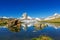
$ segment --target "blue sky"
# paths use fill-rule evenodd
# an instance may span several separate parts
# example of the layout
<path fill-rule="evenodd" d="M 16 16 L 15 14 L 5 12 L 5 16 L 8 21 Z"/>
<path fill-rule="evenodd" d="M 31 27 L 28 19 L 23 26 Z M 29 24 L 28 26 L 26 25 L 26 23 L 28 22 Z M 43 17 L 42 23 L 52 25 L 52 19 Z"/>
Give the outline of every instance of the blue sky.
<path fill-rule="evenodd" d="M 47 17 L 54 14 L 55 13 L 60 13 L 60 0 L 0 0 L 0 16 L 6 16 L 11 17 L 9 16 L 15 17 L 19 17 L 25 12 L 27 12 L 28 15 L 32 17 L 41 17 L 39 18 L 43 17 Z"/>

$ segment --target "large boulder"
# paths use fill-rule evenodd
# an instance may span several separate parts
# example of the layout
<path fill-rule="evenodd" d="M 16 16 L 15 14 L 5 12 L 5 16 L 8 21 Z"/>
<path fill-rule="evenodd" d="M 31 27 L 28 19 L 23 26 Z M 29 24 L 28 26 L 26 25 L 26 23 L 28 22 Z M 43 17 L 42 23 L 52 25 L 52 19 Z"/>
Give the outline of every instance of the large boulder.
<path fill-rule="evenodd" d="M 21 24 L 20 20 L 13 20 L 9 22 L 8 25 L 8 29 L 13 32 L 19 32 L 21 28 Z"/>

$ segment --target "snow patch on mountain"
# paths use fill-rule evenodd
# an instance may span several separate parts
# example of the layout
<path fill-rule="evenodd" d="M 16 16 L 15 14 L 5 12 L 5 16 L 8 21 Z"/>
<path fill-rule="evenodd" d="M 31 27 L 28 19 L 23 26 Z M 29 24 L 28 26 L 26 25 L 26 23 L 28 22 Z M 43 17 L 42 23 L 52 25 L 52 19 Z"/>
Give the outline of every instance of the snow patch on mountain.
<path fill-rule="evenodd" d="M 35 18 L 35 20 L 41 21 L 41 19 L 39 18 Z"/>
<path fill-rule="evenodd" d="M 45 20 L 49 20 L 57 18 L 60 18 L 60 14 L 56 13 L 52 16 L 50 16 L 44 19 Z"/>

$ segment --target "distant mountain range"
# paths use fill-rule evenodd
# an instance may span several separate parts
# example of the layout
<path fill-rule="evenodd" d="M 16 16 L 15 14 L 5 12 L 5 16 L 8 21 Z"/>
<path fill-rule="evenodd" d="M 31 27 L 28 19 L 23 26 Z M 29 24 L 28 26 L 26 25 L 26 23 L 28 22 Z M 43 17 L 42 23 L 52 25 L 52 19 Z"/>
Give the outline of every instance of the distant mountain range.
<path fill-rule="evenodd" d="M 18 18 L 15 19 L 19 19 L 22 20 L 20 19 L 28 20 L 32 20 L 41 21 L 45 20 L 43 21 L 54 21 L 52 20 L 57 21 L 57 19 L 60 23 L 60 14 L 56 13 L 53 15 L 46 18 L 33 18 L 29 16 L 25 13 L 23 13 L 22 17 Z M 4 17 L 0 17 L 1 20 L 1 18 L 6 19 L 12 19 L 10 18 L 14 19 L 13 17 L 9 17 L 3 16 Z"/>
<path fill-rule="evenodd" d="M 10 17 L 9 17 L 4 16 L 0 17 L 0 19 L 16 19 L 18 18 Z"/>
<path fill-rule="evenodd" d="M 44 20 L 48 20 L 60 18 L 60 14 L 55 13 L 55 14 L 44 19 Z"/>
<path fill-rule="evenodd" d="M 0 24 L 1 26 L 6 24 L 6 21 L 8 24 L 9 21 L 17 19 L 21 21 L 23 23 L 20 25 L 24 26 L 23 28 L 24 30 L 24 27 L 28 26 L 29 28 L 32 24 L 33 25 L 37 23 L 44 22 L 55 22 L 53 23 L 58 22 L 60 22 L 60 14 L 56 13 L 53 15 L 46 18 L 33 18 L 29 16 L 25 13 L 20 17 L 19 18 L 7 17 L 6 16 L 0 17 Z M 6 20 L 7 19 L 9 20 Z M 5 22 L 5 23 L 4 24 L 4 22 Z"/>

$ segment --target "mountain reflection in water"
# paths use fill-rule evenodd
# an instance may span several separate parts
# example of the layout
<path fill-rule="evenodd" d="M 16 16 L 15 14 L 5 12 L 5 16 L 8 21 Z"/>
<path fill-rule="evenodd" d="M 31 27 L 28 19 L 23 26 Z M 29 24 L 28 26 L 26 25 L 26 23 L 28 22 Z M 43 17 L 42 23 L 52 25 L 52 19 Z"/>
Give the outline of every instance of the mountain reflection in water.
<path fill-rule="evenodd" d="M 60 23 L 46 23 L 50 26 L 53 26 L 55 28 L 60 28 Z"/>
<path fill-rule="evenodd" d="M 32 32 L 35 30 L 33 26 L 29 27 L 28 27 L 26 31 L 22 29 L 21 28 L 20 32 L 12 32 L 7 28 L 0 28 L 0 40 L 31 40 L 32 38 L 39 37 L 41 35 L 46 35 L 51 37 L 55 40 L 60 40 L 60 28 L 56 29 L 52 26 L 45 27 L 44 29 L 36 31 L 37 32 Z M 60 26 L 59 24 L 60 24 L 60 23 L 55 23 L 56 24 L 52 23 L 49 23 L 49 25 L 52 24 L 53 25 Z"/>

